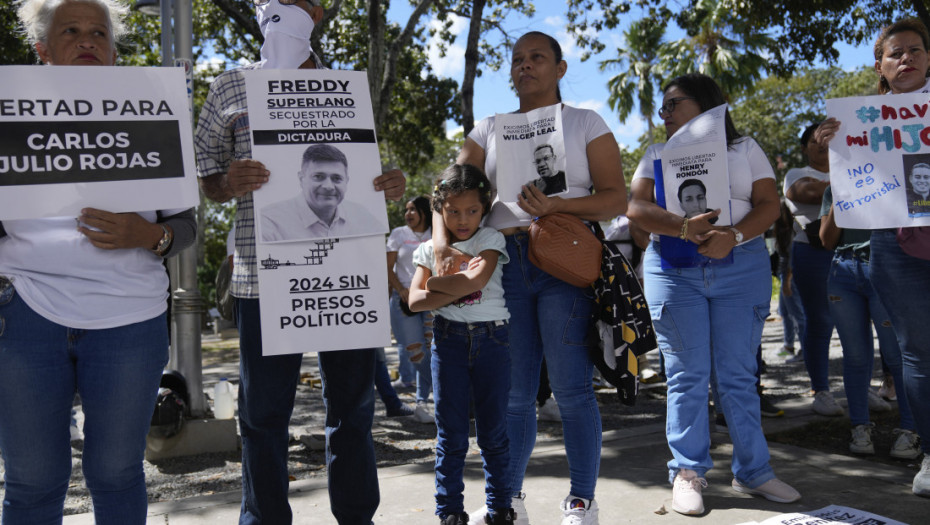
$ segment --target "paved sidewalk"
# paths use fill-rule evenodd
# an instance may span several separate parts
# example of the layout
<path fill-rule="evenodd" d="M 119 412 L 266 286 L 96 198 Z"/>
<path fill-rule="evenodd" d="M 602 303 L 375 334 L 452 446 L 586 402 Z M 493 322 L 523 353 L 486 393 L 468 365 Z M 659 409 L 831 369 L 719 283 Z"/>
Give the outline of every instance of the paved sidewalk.
<path fill-rule="evenodd" d="M 730 447 L 726 433 L 715 432 L 713 455 L 716 466 L 708 474 L 704 500 L 708 513 L 699 517 L 682 516 L 670 510 L 671 487 L 665 482 L 665 463 L 669 456 L 662 425 L 653 425 L 605 432 L 602 463 L 597 491 L 601 524 L 678 524 L 698 521 L 720 525 L 760 521 L 782 513 L 817 509 L 833 504 L 857 508 L 913 525 L 927 524 L 930 513 L 930 500 L 919 498 L 909 492 L 914 469 L 890 466 L 855 458 L 821 453 L 786 445 L 770 444 L 773 466 L 779 477 L 789 482 L 803 494 L 802 500 L 792 504 L 780 504 L 736 493 L 730 487 Z M 380 525 L 401 525 L 435 524 L 439 521 L 433 514 L 433 472 L 429 464 L 380 468 L 381 504 L 374 522 Z M 561 517 L 557 504 L 567 495 L 567 466 L 563 446 L 558 443 L 536 447 L 526 478 L 527 511 L 532 523 L 547 524 L 558 523 Z M 149 525 L 233 524 L 237 522 L 240 494 L 236 492 L 149 505 Z M 325 479 L 293 482 L 290 497 L 295 524 L 334 525 L 337 521 L 330 515 Z M 477 509 L 483 504 L 483 480 L 477 451 L 471 451 L 466 471 L 466 509 Z M 807 421 L 811 417 L 806 399 L 786 404 L 787 417 L 765 420 L 766 431 L 770 432 Z M 93 525 L 93 519 L 90 514 L 65 517 L 64 525 Z"/>

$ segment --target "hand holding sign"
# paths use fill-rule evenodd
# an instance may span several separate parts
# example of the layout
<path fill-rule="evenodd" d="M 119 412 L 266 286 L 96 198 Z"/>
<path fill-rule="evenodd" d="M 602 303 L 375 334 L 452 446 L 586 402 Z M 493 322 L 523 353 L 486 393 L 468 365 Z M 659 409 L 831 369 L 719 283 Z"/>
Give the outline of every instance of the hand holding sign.
<path fill-rule="evenodd" d="M 113 213 L 92 208 L 86 208 L 81 211 L 78 230 L 86 236 L 95 247 L 103 249 L 130 249 L 135 248 L 152 249 L 163 235 L 163 231 L 160 225 L 147 221 L 135 213 Z"/>
<path fill-rule="evenodd" d="M 250 192 L 260 189 L 262 185 L 268 181 L 270 173 L 261 162 L 251 159 L 243 159 L 233 161 L 226 176 L 226 182 L 232 195 L 238 198 Z"/>

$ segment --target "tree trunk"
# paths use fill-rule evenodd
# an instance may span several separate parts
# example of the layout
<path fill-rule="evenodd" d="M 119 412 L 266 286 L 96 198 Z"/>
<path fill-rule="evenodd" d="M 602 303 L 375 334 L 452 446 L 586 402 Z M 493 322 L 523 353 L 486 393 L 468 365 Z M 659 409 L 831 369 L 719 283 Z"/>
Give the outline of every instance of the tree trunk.
<path fill-rule="evenodd" d="M 479 59 L 478 47 L 480 38 L 483 10 L 486 4 L 486 0 L 473 0 L 465 57 L 464 75 L 461 92 L 462 98 L 462 120 L 466 138 L 474 126 L 474 110 L 473 106 L 474 96 L 474 86 Z"/>
<path fill-rule="evenodd" d="M 370 93 L 376 130 L 380 130 L 382 121 L 380 115 L 381 89 L 384 69 L 385 33 L 386 20 L 382 15 L 380 0 L 368 0 L 368 22 L 370 39 L 368 57 L 368 77 Z"/>

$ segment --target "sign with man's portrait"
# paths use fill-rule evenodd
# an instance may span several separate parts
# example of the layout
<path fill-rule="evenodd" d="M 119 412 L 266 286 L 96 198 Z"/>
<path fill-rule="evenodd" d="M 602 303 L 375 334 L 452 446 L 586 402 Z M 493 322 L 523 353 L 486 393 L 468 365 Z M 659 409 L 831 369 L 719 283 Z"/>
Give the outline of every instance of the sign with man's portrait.
<path fill-rule="evenodd" d="M 384 195 L 374 189 L 373 179 L 382 174 L 366 73 L 325 70 L 257 70 L 245 72 L 246 87 L 254 158 L 262 162 L 270 172 L 269 181 L 253 193 L 255 214 L 263 346 L 264 355 L 374 347 L 390 345 L 390 327 L 383 236 L 389 230 Z"/>
<path fill-rule="evenodd" d="M 0 220 L 28 219 L 80 215 L 83 208 L 96 208 L 116 213 L 192 207 L 199 203 L 189 106 L 183 70 L 179 68 L 2 66 L 2 77 L 10 81 L 0 83 Z"/>
<path fill-rule="evenodd" d="M 568 188 L 565 170 L 566 161 L 562 122 L 561 105 L 557 104 L 524 113 L 496 114 L 495 119 L 496 134 L 495 143 L 497 163 L 497 173 L 507 175 L 497 177 L 498 199 L 504 202 L 516 202 L 523 185 L 532 184 L 547 196 L 559 195 L 567 192 Z"/>
<path fill-rule="evenodd" d="M 874 229 L 919 226 L 930 226 L 930 122 L 927 114 L 930 107 L 930 93 L 912 93 L 892 96 L 852 97 L 826 100 L 827 115 L 840 121 L 840 126 L 829 145 L 830 179 L 833 196 L 833 208 L 836 224 L 843 228 Z"/>

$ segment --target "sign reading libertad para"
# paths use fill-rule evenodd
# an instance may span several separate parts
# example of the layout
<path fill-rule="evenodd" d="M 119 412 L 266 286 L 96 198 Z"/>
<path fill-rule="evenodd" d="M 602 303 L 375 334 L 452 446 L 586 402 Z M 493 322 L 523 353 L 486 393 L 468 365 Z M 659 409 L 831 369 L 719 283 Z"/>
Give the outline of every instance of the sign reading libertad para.
<path fill-rule="evenodd" d="M 834 200 L 834 213 L 836 222 L 840 227 L 866 229 L 923 226 L 930 226 L 930 93 L 917 93 L 888 96 L 853 97 L 827 100 L 827 113 L 842 123 L 830 144 L 830 177 Z"/>
<path fill-rule="evenodd" d="M 82 208 L 91 207 L 114 212 L 124 212 L 191 207 L 197 205 L 199 198 L 195 172 L 189 106 L 183 71 L 177 68 L 65 66 L 4 66 L 0 75 L 0 220 L 27 219 L 54 216 L 79 215 Z"/>
<path fill-rule="evenodd" d="M 366 73 L 328 70 L 258 70 L 245 72 L 245 76 L 254 159 L 262 162 L 271 173 L 269 181 L 253 194 L 255 211 L 263 350 L 268 355 L 387 346 L 390 342 L 390 326 L 384 246 L 388 223 L 383 193 L 374 190 L 373 179 L 382 173 Z"/>

